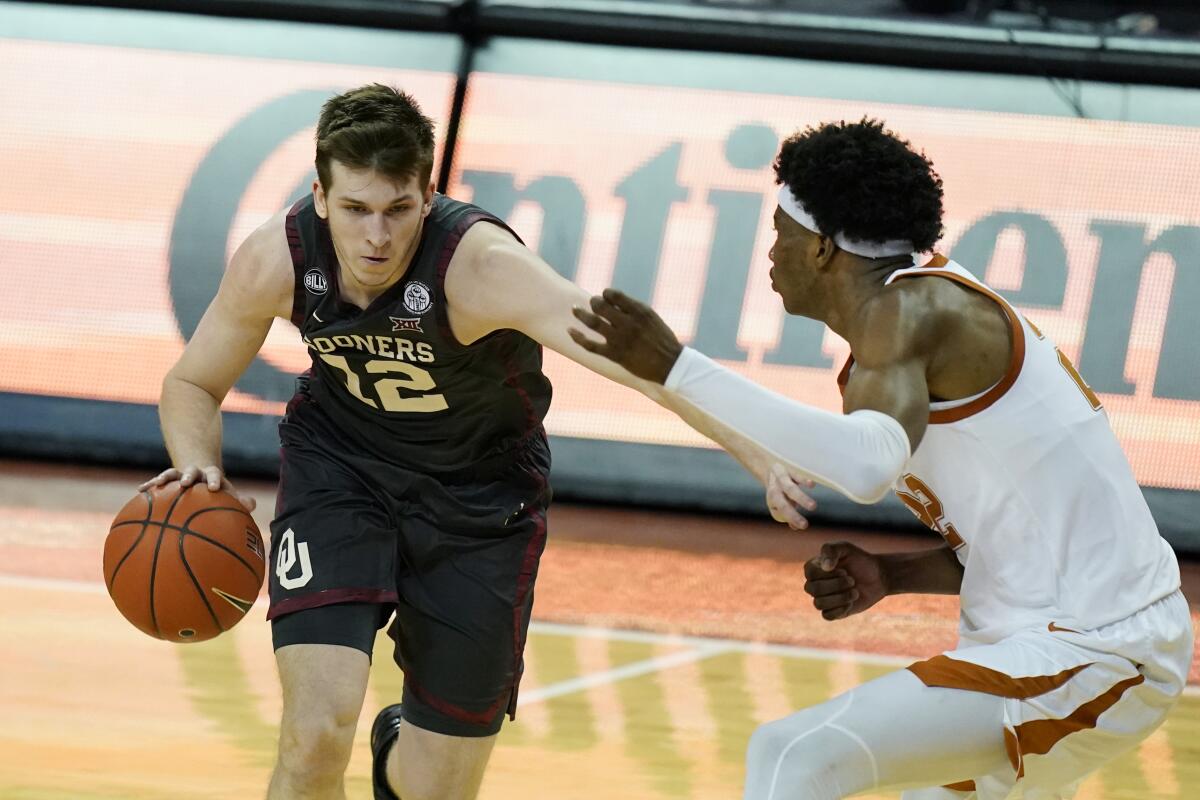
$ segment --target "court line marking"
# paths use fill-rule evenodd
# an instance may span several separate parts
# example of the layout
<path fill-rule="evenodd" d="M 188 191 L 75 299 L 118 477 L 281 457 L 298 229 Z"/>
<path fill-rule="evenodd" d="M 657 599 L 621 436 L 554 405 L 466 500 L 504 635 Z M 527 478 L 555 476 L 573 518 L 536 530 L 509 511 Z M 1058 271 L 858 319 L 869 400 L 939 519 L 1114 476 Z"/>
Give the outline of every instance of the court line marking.
<path fill-rule="evenodd" d="M 729 646 L 720 644 L 710 644 L 692 649 L 673 653 L 624 665 L 616 668 L 588 674 L 541 687 L 520 692 L 518 698 L 518 707 L 546 701 L 560 696 L 653 673 L 662 672 L 681 665 L 706 659 L 736 649 Z"/>
<path fill-rule="evenodd" d="M 665 645 L 684 645 L 703 651 L 702 658 L 727 652 L 748 652 L 831 661 L 835 660 L 854 659 L 864 664 L 905 667 L 918 656 L 893 656 L 854 651 L 815 648 L 742 640 L 702 637 L 597 627 L 574 624 L 533 621 L 530 626 L 531 633 L 626 641 Z M 68 579 L 33 577 L 0 573 L 0 587 L 9 587 L 98 594 L 107 593 L 103 582 Z M 1200 697 L 1200 686 L 1188 685 L 1182 690 L 1185 696 Z M 592 675 L 602 676 L 638 666 L 633 664 L 624 667 Z M 528 694 L 551 689 L 569 681 L 535 690 L 529 690 Z M 618 677 L 607 680 L 598 680 L 597 685 L 624 678 Z M 256 608 L 267 603 L 260 597 L 255 603 Z M 543 699 L 567 693 L 567 688 L 554 695 L 546 695 Z M 588 680 L 591 676 L 582 676 L 571 681 Z M 637 664 L 650 664 L 658 659 L 651 659 Z"/>
<path fill-rule="evenodd" d="M 866 665 L 906 667 L 921 656 L 898 656 L 837 649 L 824 649 L 755 641 L 691 636 L 560 623 L 535 621 L 530 622 L 530 633 L 667 645 L 675 644 L 710 650 L 697 659 L 680 660 L 680 663 L 730 652 L 761 653 L 777 656 L 829 661 L 853 660 Z M 1200 686 L 1188 685 L 1182 690 L 1185 696 L 1200 697 Z M 601 684 L 610 681 L 598 681 L 588 686 Z M 551 686 L 563 685 L 572 681 L 565 681 Z M 638 664 L 650 664 L 652 659 Z M 623 675 L 612 680 L 622 680 Z M 603 676 L 609 673 L 595 673 Z M 639 675 L 651 670 L 643 670 Z"/>
<path fill-rule="evenodd" d="M 921 656 L 896 656 L 835 649 L 815 648 L 758 641 L 615 629 L 593 626 L 533 621 L 530 626 L 531 633 L 571 636 L 582 638 L 596 638 L 654 644 L 699 647 L 718 645 L 726 647 L 728 651 L 746 652 L 834 661 L 848 659 L 856 659 L 868 665 L 907 666 Z"/>

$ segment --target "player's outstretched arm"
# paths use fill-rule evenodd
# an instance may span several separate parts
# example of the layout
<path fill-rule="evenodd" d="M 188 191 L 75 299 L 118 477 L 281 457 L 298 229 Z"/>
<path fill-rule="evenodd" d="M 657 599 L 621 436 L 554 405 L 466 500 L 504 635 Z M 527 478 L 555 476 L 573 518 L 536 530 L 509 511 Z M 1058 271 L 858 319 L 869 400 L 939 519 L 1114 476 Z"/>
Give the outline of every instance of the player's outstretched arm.
<path fill-rule="evenodd" d="M 768 488 L 768 498 L 773 517 L 798 529 L 808 526 L 800 510 L 810 510 L 814 504 L 803 490 L 808 481 L 795 479 L 782 470 L 771 471 L 775 462 L 767 451 L 686 400 L 664 392 L 660 382 L 651 381 L 588 347 L 586 337 L 571 328 L 575 322 L 572 309 L 586 306 L 590 297 L 584 290 L 557 274 L 548 264 L 498 226 L 482 223 L 470 227 L 447 270 L 446 289 L 452 327 L 458 340 L 467 344 L 499 329 L 516 329 L 551 349 L 612 380 L 635 389 L 671 409 L 699 431 L 720 444 Z M 677 353 L 662 352 L 655 356 L 661 361 L 674 358 Z"/>
<path fill-rule="evenodd" d="M 928 335 L 925 330 L 927 315 L 900 314 L 901 296 L 883 295 L 863 311 L 863 329 L 872 333 L 860 338 L 857 354 L 859 365 L 847 388 L 843 414 L 836 414 L 791 400 L 722 367 L 691 348 L 679 348 L 673 334 L 650 308 L 611 288 L 590 302 L 592 312 L 575 315 L 593 331 L 604 338 L 604 342 L 583 343 L 590 351 L 611 358 L 639 376 L 663 384 L 668 393 L 688 401 L 744 437 L 760 445 L 792 472 L 828 486 L 858 502 L 875 503 L 889 490 L 923 436 L 928 414 L 928 391 L 925 376 Z M 677 352 L 673 363 L 664 353 Z M 576 342 L 584 337 L 576 331 Z"/>
<path fill-rule="evenodd" d="M 178 361 L 164 378 L 159 403 L 160 423 L 173 466 L 144 484 L 143 488 L 178 480 L 185 486 L 202 479 L 212 489 L 233 490 L 221 468 L 221 430 L 220 403 L 258 352 L 276 316 L 290 317 L 294 279 L 280 215 L 249 236 L 233 255 L 218 290 Z M 243 503 L 252 508 L 253 500 L 239 496 Z"/>

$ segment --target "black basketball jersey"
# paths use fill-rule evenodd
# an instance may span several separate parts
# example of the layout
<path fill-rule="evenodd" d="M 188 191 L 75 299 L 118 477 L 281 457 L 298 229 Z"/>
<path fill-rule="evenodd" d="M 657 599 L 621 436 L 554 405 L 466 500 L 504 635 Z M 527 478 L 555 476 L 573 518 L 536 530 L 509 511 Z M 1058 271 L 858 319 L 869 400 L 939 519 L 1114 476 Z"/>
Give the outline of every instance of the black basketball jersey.
<path fill-rule="evenodd" d="M 339 270 L 327 222 L 316 214 L 311 195 L 294 204 L 285 222 L 295 273 L 293 316 L 313 359 L 308 382 L 289 410 L 290 421 L 316 426 L 323 437 L 337 436 L 339 445 L 423 473 L 455 473 L 526 454 L 532 446 L 542 457 L 534 460 L 549 464 L 543 423 L 552 389 L 542 370 L 541 345 L 515 330 L 497 331 L 470 345 L 460 344 L 450 330 L 444 286 L 446 270 L 462 236 L 470 226 L 482 219 L 507 228 L 501 220 L 474 206 L 438 194 L 426 219 L 416 253 L 405 276 L 363 310 L 339 298 Z M 305 404 L 316 406 L 317 413 L 292 413 Z"/>

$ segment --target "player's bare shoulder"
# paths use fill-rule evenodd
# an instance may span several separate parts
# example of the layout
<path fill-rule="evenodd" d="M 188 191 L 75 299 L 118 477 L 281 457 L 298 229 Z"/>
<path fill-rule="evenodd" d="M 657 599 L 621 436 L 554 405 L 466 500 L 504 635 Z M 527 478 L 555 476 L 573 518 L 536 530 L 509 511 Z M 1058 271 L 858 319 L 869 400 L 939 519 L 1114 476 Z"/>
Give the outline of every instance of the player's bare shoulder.
<path fill-rule="evenodd" d="M 460 277 L 483 278 L 483 273 L 494 264 L 497 256 L 502 256 L 504 251 L 515 250 L 523 251 L 527 249 L 509 231 L 498 225 L 484 220 L 473 224 L 463 235 L 448 268 L 447 280 L 457 268 Z"/>
<path fill-rule="evenodd" d="M 860 310 L 856 338 L 852 343 L 856 362 L 865 367 L 881 366 L 915 357 L 923 359 L 936 350 L 947 322 L 936 294 L 936 287 L 928 286 L 929 281 L 898 281 L 885 287 L 866 302 Z"/>
<path fill-rule="evenodd" d="M 919 279 L 897 280 L 882 293 L 899 318 L 897 328 L 904 340 L 927 363 L 927 375 L 933 395 L 952 399 L 978 393 L 999 380 L 1009 363 L 1012 347 L 1008 320 L 1003 308 L 987 295 L 961 282 L 932 276 Z"/>
<path fill-rule="evenodd" d="M 221 293 L 227 294 L 248 313 L 255 315 L 266 315 L 287 319 L 291 317 L 295 279 L 285 227 L 288 210 L 283 210 L 270 218 L 251 233 L 238 247 L 231 258 L 222 282 Z"/>
<path fill-rule="evenodd" d="M 508 295 L 522 288 L 521 272 L 531 255 L 530 251 L 504 228 L 486 221 L 480 221 L 470 227 L 464 234 L 448 266 L 444 285 L 452 328 L 461 342 L 469 343 L 504 325 L 501 312 L 507 305 Z"/>

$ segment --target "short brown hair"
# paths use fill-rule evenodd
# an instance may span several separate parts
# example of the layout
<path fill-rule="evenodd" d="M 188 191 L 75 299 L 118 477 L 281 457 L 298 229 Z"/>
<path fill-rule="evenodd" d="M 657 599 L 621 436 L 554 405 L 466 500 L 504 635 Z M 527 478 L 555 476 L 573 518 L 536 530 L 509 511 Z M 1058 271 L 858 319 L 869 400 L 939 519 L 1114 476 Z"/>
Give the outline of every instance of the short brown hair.
<path fill-rule="evenodd" d="M 432 120 L 425 116 L 413 97 L 392 87 L 376 83 L 363 86 L 330 98 L 322 107 L 316 130 L 316 171 L 323 187 L 329 192 L 332 180 L 330 163 L 333 159 L 353 169 L 373 169 L 395 180 L 405 181 L 417 174 L 422 185 L 428 182 L 432 169 L 434 153 L 434 126 Z"/>

